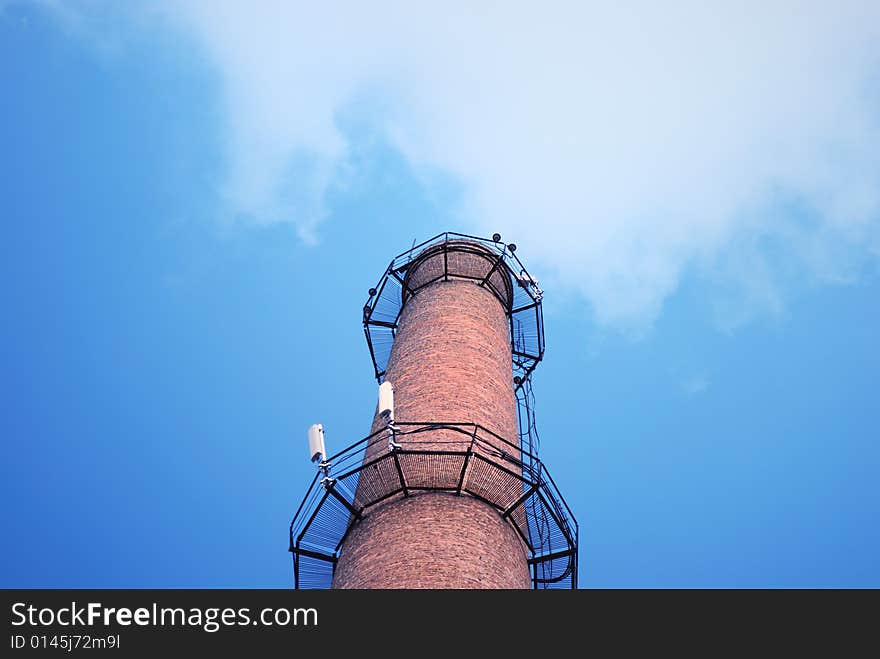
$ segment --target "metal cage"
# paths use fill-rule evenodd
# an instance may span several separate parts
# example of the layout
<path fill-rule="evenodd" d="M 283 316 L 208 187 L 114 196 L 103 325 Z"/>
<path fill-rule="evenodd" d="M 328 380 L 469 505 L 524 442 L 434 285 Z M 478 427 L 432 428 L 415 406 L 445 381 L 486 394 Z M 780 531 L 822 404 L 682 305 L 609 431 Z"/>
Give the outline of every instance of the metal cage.
<path fill-rule="evenodd" d="M 385 448 L 393 431 L 383 428 L 331 457 L 323 478 L 316 475 L 290 525 L 289 548 L 293 555 L 294 588 L 330 588 L 340 551 L 351 529 L 372 507 L 394 498 L 416 496 L 421 492 L 436 491 L 477 498 L 493 507 L 516 531 L 528 550 L 532 584 L 535 589 L 577 588 L 578 527 L 573 515 L 546 469 L 538 458 L 479 425 L 463 423 L 399 422 L 393 437 L 399 448 Z M 443 448 L 420 449 L 428 441 L 432 447 L 442 443 Z M 442 442 L 431 440 L 441 434 Z"/>
<path fill-rule="evenodd" d="M 382 383 L 396 334 L 401 313 L 408 299 L 426 287 L 440 280 L 470 280 L 490 290 L 503 306 L 508 319 L 513 372 L 517 388 L 529 376 L 543 357 L 545 347 L 542 308 L 542 291 L 515 254 L 517 245 L 453 232 L 445 232 L 411 248 L 393 259 L 375 287 L 370 290 L 368 299 L 363 308 L 363 324 L 376 379 Z M 456 261 L 450 254 L 471 252 L 486 255 L 487 251 L 495 255 L 495 260 L 490 270 L 482 278 L 456 268 Z M 407 276 L 412 265 L 433 251 L 443 255 L 442 266 L 434 276 L 414 286 Z M 499 281 L 510 282 L 510 286 L 503 284 L 499 285 Z M 495 275 L 500 272 L 503 276 L 499 279 Z"/>

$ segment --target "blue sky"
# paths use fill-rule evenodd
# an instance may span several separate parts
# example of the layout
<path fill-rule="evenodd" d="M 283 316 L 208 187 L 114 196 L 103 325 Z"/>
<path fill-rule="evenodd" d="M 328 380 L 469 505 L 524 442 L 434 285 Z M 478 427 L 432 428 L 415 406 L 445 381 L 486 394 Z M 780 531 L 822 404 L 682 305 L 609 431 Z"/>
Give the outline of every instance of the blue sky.
<path fill-rule="evenodd" d="M 437 16 L 400 13 L 332 20 L 314 10 L 266 6 L 245 16 L 232 4 L 208 16 L 194 4 L 122 10 L 103 3 L 0 3 L 0 189 L 3 199 L 2 290 L 3 587 L 286 586 L 292 581 L 285 528 L 312 474 L 303 439 L 309 423 L 323 421 L 330 446 L 340 448 L 366 434 L 375 402 L 375 384 L 359 318 L 364 298 L 393 255 L 440 231 L 501 232 L 543 282 L 548 350 L 534 377 L 542 456 L 581 523 L 581 586 L 880 586 L 878 395 L 880 299 L 880 107 L 871 83 L 880 72 L 870 4 L 848 3 L 829 19 L 817 8 L 778 32 L 781 6 L 742 27 L 731 14 L 721 31 L 740 37 L 714 47 L 713 16 L 690 17 L 706 30 L 687 43 L 706 57 L 670 47 L 651 18 L 614 60 L 598 45 L 566 45 L 566 66 L 554 67 L 538 51 L 507 57 L 521 43 L 568 44 L 563 27 L 551 22 L 528 40 L 509 37 L 530 22 L 524 12 L 498 21 L 456 12 L 455 44 L 419 32 Z M 598 10 L 587 32 L 616 35 L 625 18 Z"/>

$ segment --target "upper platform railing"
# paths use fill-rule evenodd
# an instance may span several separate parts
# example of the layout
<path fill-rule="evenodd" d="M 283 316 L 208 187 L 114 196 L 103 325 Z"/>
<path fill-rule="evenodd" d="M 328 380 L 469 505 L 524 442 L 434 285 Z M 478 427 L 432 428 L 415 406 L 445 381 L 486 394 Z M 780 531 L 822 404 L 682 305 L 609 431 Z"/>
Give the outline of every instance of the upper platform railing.
<path fill-rule="evenodd" d="M 363 308 L 363 324 L 376 378 L 379 382 L 383 381 L 403 309 L 408 301 L 423 289 L 438 281 L 468 280 L 491 291 L 505 310 L 508 319 L 514 383 L 517 388 L 527 379 L 543 357 L 545 347 L 542 308 L 542 291 L 516 255 L 516 245 L 502 243 L 498 234 L 489 239 L 451 232 L 445 232 L 411 248 L 393 259 L 375 287 L 370 289 L 368 299 Z M 429 276 L 410 278 L 412 268 L 427 257 L 435 257 Z M 474 272 L 473 261 L 457 257 L 468 254 L 482 256 L 485 260 L 485 271 Z"/>

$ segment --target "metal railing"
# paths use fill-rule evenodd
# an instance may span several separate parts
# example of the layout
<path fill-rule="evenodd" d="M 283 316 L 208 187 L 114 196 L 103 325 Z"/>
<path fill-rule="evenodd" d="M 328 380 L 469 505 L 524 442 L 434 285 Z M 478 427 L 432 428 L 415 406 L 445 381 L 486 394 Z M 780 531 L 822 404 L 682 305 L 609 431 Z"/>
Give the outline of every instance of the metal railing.
<path fill-rule="evenodd" d="M 363 308 L 364 330 L 377 381 L 382 381 L 396 334 L 401 313 L 408 300 L 424 288 L 440 280 L 469 280 L 490 290 L 502 305 L 508 318 L 513 372 L 517 387 L 529 376 L 543 357 L 545 346 L 542 307 L 543 294 L 536 282 L 516 255 L 516 245 L 455 232 L 445 232 L 414 246 L 393 259 L 375 287 L 370 289 L 368 299 Z M 432 250 L 443 256 L 442 265 L 433 276 L 413 286 L 406 276 L 413 264 L 419 262 L 421 256 Z M 479 254 L 489 259 L 493 254 L 497 257 L 485 274 L 478 275 L 463 270 L 459 261 L 448 256 L 457 253 Z M 499 274 L 510 282 L 510 287 L 503 285 L 499 290 L 497 278 Z"/>
<path fill-rule="evenodd" d="M 535 455 L 477 424 L 449 422 L 397 422 L 395 430 L 383 428 L 329 458 L 325 464 L 325 477 L 315 476 L 290 525 L 289 547 L 293 555 L 295 588 L 327 588 L 331 586 L 334 570 L 349 532 L 375 506 L 395 498 L 416 496 L 421 492 L 442 492 L 479 499 L 492 507 L 515 529 L 530 554 L 528 561 L 534 588 L 576 588 L 578 527 L 573 514 L 544 466 Z"/>

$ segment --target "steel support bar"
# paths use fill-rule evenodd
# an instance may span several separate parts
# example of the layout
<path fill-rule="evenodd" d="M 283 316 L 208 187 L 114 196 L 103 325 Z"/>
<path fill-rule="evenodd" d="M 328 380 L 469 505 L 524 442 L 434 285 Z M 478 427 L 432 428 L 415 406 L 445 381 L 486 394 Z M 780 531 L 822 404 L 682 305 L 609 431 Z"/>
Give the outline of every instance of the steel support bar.
<path fill-rule="evenodd" d="M 534 302 L 511 310 L 510 314 L 516 314 L 520 312 L 534 308 L 538 306 L 538 302 Z"/>
<path fill-rule="evenodd" d="M 311 513 L 307 521 L 299 535 L 297 536 L 296 541 L 297 545 L 303 538 L 317 515 L 318 511 L 325 501 L 329 494 L 329 490 L 325 489 L 324 493 L 321 496 L 320 500 L 313 511 Z"/>
<path fill-rule="evenodd" d="M 468 449 L 468 450 L 465 456 L 461 470 L 458 483 L 456 490 L 456 495 L 461 495 L 467 468 L 471 457 L 473 453 L 472 447 Z"/>
<path fill-rule="evenodd" d="M 369 319 L 364 321 L 364 325 L 370 325 L 392 329 L 397 329 L 397 324 L 392 322 Z"/>
<path fill-rule="evenodd" d="M 401 468 L 397 451 L 396 450 L 392 452 L 394 462 L 404 496 L 405 497 L 409 497 L 409 492 L 403 472 Z"/>
<path fill-rule="evenodd" d="M 502 513 L 502 518 L 506 519 L 511 515 L 513 510 L 519 506 L 533 494 L 537 487 L 533 485 L 533 486 L 529 488 L 512 504 Z"/>
<path fill-rule="evenodd" d="M 336 491 L 335 487 L 331 486 L 327 491 L 333 496 L 349 510 L 349 512 L 359 520 L 362 517 L 361 512 L 356 509 L 341 495 Z"/>
<path fill-rule="evenodd" d="M 573 556 L 576 550 L 574 547 L 569 549 L 563 550 L 540 556 L 536 556 L 527 560 L 529 564 L 535 564 L 569 556 Z"/>
<path fill-rule="evenodd" d="M 334 556 L 327 555 L 317 552 L 298 547 L 291 550 L 294 554 L 300 555 L 333 563 L 337 562 L 338 559 Z"/>
<path fill-rule="evenodd" d="M 488 283 L 491 277 L 495 272 L 500 264 L 503 263 L 504 255 L 502 252 L 497 258 L 492 266 L 489 271 L 482 280 L 479 285 L 484 286 Z"/>
<path fill-rule="evenodd" d="M 404 289 L 408 291 L 411 297 L 414 297 L 416 293 L 405 281 L 396 271 L 392 269 L 390 273 L 394 278 L 398 280 L 398 281 Z"/>
<path fill-rule="evenodd" d="M 370 354 L 372 361 L 374 365 L 374 369 L 377 380 L 381 377 L 378 368 L 378 364 L 373 347 L 371 335 L 369 329 L 368 323 L 366 321 L 364 324 L 364 330 Z"/>

